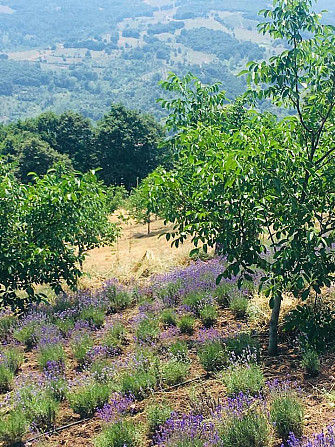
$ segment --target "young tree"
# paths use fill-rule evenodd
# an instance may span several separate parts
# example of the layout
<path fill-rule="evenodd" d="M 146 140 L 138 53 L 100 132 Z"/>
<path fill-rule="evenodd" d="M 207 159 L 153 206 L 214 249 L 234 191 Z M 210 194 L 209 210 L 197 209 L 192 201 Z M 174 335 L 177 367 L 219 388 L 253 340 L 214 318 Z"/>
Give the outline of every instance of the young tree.
<path fill-rule="evenodd" d="M 254 97 L 271 98 L 275 104 L 295 109 L 296 113 L 280 121 L 270 114 L 261 115 L 253 110 L 241 112 L 237 104 L 227 113 L 220 106 L 209 109 L 202 115 L 197 110 L 197 120 L 191 120 L 192 112 L 188 112 L 184 124 L 179 121 L 178 102 L 165 102 L 165 107 L 172 110 L 170 118 L 176 125 L 177 133 L 173 141 L 177 148 L 174 167 L 170 172 L 160 169 L 153 174 L 149 193 L 152 210 L 158 210 L 168 220 L 175 223 L 174 242 L 177 246 L 190 234 L 195 245 L 203 243 L 205 248 L 219 242 L 222 253 L 227 256 L 227 264 L 222 276 L 240 275 L 240 282 L 250 278 L 257 269 L 263 273 L 261 283 L 270 299 L 272 311 L 269 338 L 269 354 L 276 355 L 278 346 L 277 328 L 281 304 L 285 291 L 305 300 L 312 290 L 321 294 L 321 287 L 330 285 L 335 273 L 334 237 L 335 233 L 335 144 L 334 140 L 335 72 L 335 45 L 334 28 L 320 23 L 320 16 L 311 11 L 311 0 L 274 0 L 273 9 L 262 12 L 267 21 L 259 26 L 261 31 L 285 40 L 289 49 L 265 62 L 248 64 L 249 80 L 254 82 L 257 88 L 248 93 Z M 186 91 L 177 86 L 184 83 L 172 76 L 164 86 L 171 86 L 167 89 L 179 91 L 182 99 Z M 239 119 L 227 121 L 228 127 L 221 124 L 229 113 Z M 205 93 L 208 89 L 192 92 L 191 97 Z"/>
<path fill-rule="evenodd" d="M 135 219 L 136 222 L 139 223 L 147 224 L 147 234 L 150 235 L 151 231 L 151 212 L 149 206 L 147 191 L 148 186 L 147 184 L 148 180 L 144 180 L 144 181 L 138 188 L 134 188 L 129 196 L 128 203 L 128 210 L 131 218 Z"/>
<path fill-rule="evenodd" d="M 33 183 L 26 185 L 19 183 L 11 173 L 8 166 L 0 165 L 0 305 L 24 308 L 28 303 L 42 299 L 35 294 L 35 286 L 39 284 L 49 284 L 56 293 L 60 292 L 64 283 L 72 288 L 76 288 L 77 280 L 82 274 L 81 266 L 87 250 L 114 242 L 116 235 L 116 227 L 109 222 L 105 194 L 94 173 L 78 174 L 72 172 L 66 173 L 59 167 L 42 177 L 35 177 Z M 18 295 L 18 291 L 25 292 L 25 299 Z"/>

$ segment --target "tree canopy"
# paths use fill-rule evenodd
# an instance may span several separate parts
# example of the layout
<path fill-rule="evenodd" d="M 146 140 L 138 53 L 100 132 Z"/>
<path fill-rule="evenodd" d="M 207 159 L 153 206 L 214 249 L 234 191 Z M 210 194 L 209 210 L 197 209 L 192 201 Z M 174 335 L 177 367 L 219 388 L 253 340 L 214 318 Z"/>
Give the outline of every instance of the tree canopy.
<path fill-rule="evenodd" d="M 175 225 L 172 235 L 176 246 L 190 236 L 195 245 L 203 244 L 204 248 L 220 243 L 220 250 L 227 260 L 223 277 L 240 276 L 240 282 L 251 279 L 255 273 L 261 272 L 261 284 L 270 300 L 272 315 L 270 325 L 269 354 L 277 353 L 277 327 L 283 293 L 289 292 L 305 300 L 313 289 L 318 294 L 323 286 L 329 286 L 334 277 L 335 269 L 334 237 L 335 233 L 334 207 L 335 201 L 334 119 L 335 93 L 335 40 L 334 27 L 322 24 L 320 15 L 313 12 L 311 0 L 274 0 L 272 9 L 261 11 L 266 21 L 259 26 L 260 31 L 285 41 L 289 49 L 265 62 L 248 64 L 247 73 L 251 88 L 245 98 L 269 98 L 275 105 L 295 110 L 295 115 L 290 114 L 282 120 L 268 113 L 262 114 L 255 110 L 241 107 L 241 101 L 224 108 L 222 94 L 217 87 L 205 87 L 191 77 L 180 79 L 172 74 L 163 87 L 176 93 L 177 99 L 161 103 L 170 111 L 169 125 L 177 131 L 171 141 L 175 150 L 175 161 L 172 170 L 159 169 L 153 175 L 149 190 L 152 210 L 157 211 Z"/>
<path fill-rule="evenodd" d="M 27 185 L 20 183 L 13 175 L 8 164 L 0 163 L 0 299 L 1 305 L 23 308 L 32 301 L 42 299 L 35 292 L 35 285 L 48 283 L 57 294 L 61 291 L 64 284 L 72 288 L 76 288 L 77 280 L 82 274 L 81 267 L 86 251 L 98 246 L 114 243 L 116 235 L 116 227 L 108 221 L 108 209 L 104 190 L 93 172 L 82 174 L 67 172 L 60 166 L 41 177 L 35 176 L 34 182 Z"/>
<path fill-rule="evenodd" d="M 128 109 L 121 105 L 114 105 L 99 123 L 95 127 L 91 121 L 80 114 L 69 111 L 59 115 L 52 112 L 46 112 L 36 117 L 0 127 L 0 154 L 6 157 L 7 161 L 17 163 L 16 173 L 21 180 L 25 182 L 29 181 L 27 174 L 31 171 L 44 175 L 53 165 L 60 162 L 79 171 L 84 172 L 93 169 L 101 168 L 97 175 L 108 185 L 125 185 L 128 190 L 135 186 L 153 170 L 158 166 L 163 153 L 157 148 L 163 135 L 162 127 L 157 123 L 153 117 Z"/>

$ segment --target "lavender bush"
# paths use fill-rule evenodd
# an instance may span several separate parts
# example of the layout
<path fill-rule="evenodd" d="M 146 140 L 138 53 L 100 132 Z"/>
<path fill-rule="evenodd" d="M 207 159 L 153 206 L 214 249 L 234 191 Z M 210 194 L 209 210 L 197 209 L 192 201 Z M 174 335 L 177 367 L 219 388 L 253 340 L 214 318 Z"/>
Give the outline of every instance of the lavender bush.
<path fill-rule="evenodd" d="M 335 425 L 333 424 L 329 426 L 324 430 L 320 433 L 316 433 L 311 437 L 307 439 L 299 439 L 292 433 L 290 434 L 286 444 L 280 447 L 335 447 Z"/>
<path fill-rule="evenodd" d="M 217 447 L 222 445 L 216 428 L 213 422 L 206 421 L 202 415 L 189 415 L 174 413 L 171 416 L 161 428 L 154 441 L 158 446 L 167 447 Z"/>

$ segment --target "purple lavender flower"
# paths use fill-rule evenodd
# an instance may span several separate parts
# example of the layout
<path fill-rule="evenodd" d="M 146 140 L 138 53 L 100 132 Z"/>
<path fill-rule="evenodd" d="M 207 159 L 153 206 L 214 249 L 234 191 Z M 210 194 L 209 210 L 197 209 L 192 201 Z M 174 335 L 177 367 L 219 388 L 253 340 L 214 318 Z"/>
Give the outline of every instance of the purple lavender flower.
<path fill-rule="evenodd" d="M 173 447 L 177 445 L 183 445 L 184 442 L 190 445 L 212 447 L 218 447 L 222 446 L 217 430 L 213 422 L 209 421 L 205 421 L 203 415 L 196 415 L 192 414 L 188 415 L 175 413 L 172 413 L 171 416 L 161 428 L 154 440 L 158 446 L 167 447 Z"/>
<path fill-rule="evenodd" d="M 331 424 L 333 425 L 328 426 L 325 430 L 320 433 L 313 434 L 311 438 L 305 439 L 307 438 L 301 440 L 295 437 L 295 436 L 292 432 L 290 435 L 286 445 L 282 444 L 282 447 L 335 447 L 335 423 Z"/>
<path fill-rule="evenodd" d="M 135 397 L 130 394 L 127 395 L 120 393 L 115 392 L 111 397 L 109 403 L 105 404 L 102 409 L 98 410 L 97 413 L 98 417 L 103 421 L 107 423 L 114 423 L 119 421 L 122 416 L 132 409 L 135 401 Z"/>

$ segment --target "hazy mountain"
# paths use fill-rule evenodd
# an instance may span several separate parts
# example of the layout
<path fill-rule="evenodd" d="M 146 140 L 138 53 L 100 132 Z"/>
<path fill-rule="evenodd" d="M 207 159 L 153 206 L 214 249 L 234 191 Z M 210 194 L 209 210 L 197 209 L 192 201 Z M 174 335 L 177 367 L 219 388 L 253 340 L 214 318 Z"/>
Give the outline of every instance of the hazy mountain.
<path fill-rule="evenodd" d="M 94 119 L 98 119 L 111 102 L 122 102 L 129 106 L 159 114 L 159 108 L 154 101 L 161 95 L 157 83 L 170 70 L 181 73 L 191 70 L 206 82 L 221 81 L 231 98 L 244 90 L 244 81 L 234 75 L 251 59 L 261 59 L 283 49 L 280 42 L 272 42 L 257 33 L 256 27 L 259 20 L 258 11 L 270 4 L 263 0 L 148 0 L 2 0 L 0 7 L 0 102 L 1 112 L 0 121 L 7 121 L 48 110 L 59 112 L 69 108 L 79 111 Z M 327 21 L 335 23 L 333 0 L 320 0 L 316 9 L 328 8 Z"/>

